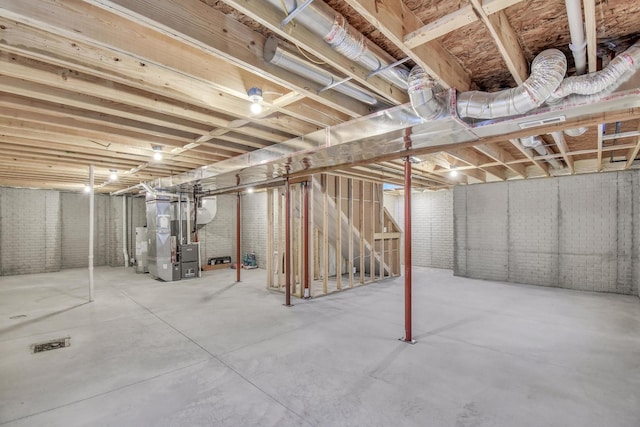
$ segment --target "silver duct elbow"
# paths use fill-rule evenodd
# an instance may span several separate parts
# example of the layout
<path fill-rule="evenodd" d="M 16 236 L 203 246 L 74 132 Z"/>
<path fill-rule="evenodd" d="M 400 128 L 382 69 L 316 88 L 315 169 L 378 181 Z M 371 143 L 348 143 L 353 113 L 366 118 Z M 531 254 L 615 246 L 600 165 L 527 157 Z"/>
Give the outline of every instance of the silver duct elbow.
<path fill-rule="evenodd" d="M 458 97 L 457 108 L 458 116 L 482 119 L 491 119 L 523 114 L 539 106 L 557 89 L 564 77 L 567 67 L 566 58 L 562 52 L 556 49 L 549 49 L 540 53 L 533 61 L 530 77 L 520 86 L 498 92 L 492 93 L 477 91 L 462 92 Z"/>
<path fill-rule="evenodd" d="M 571 95 L 575 95 L 586 98 L 572 98 L 572 100 L 583 100 L 596 101 L 602 97 L 611 93 L 619 86 L 632 76 L 634 72 L 640 68 L 640 39 L 623 53 L 614 58 L 603 70 L 585 75 L 569 77 L 565 79 L 547 101 L 550 104 L 556 103 L 565 98 Z"/>
<path fill-rule="evenodd" d="M 441 114 L 445 107 L 444 103 L 436 96 L 437 85 L 434 79 L 420 67 L 416 66 L 411 71 L 408 78 L 408 92 L 412 107 L 418 116 L 424 119 L 429 120 L 434 119 Z"/>

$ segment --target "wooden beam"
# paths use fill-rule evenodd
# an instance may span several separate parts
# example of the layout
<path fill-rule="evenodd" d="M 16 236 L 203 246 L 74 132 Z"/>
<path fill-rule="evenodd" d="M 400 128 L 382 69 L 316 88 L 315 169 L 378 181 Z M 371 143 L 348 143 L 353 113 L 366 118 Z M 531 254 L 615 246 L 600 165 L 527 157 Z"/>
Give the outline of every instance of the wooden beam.
<path fill-rule="evenodd" d="M 436 39 L 471 23 L 475 22 L 478 18 L 472 6 L 468 4 L 455 11 L 435 20 L 405 35 L 403 40 L 405 45 L 412 49 L 423 44 Z"/>
<path fill-rule="evenodd" d="M 595 0 L 583 0 L 583 7 L 585 20 L 585 24 L 587 44 L 588 72 L 591 73 L 597 71 L 597 58 L 596 54 L 597 50 L 597 44 L 596 13 Z"/>
<path fill-rule="evenodd" d="M 509 139 L 509 142 L 516 148 L 528 159 L 542 170 L 545 176 L 550 176 L 549 170 L 549 166 L 545 163 L 534 159 L 530 152 L 521 144 L 519 140 L 515 139 Z"/>
<path fill-rule="evenodd" d="M 522 84 L 528 76 L 528 63 L 520 46 L 517 35 L 509 22 L 507 17 L 504 11 L 500 11 L 492 15 L 488 15 L 483 9 L 481 0 L 470 0 L 471 4 L 491 35 L 501 55 L 517 84 Z"/>
<path fill-rule="evenodd" d="M 344 0 L 350 5 L 372 25 L 397 46 L 418 65 L 433 77 L 438 80 L 446 87 L 454 87 L 462 91 L 470 89 L 470 77 L 456 59 L 436 41 L 431 41 L 411 49 L 404 45 L 404 38 L 405 32 L 413 30 L 423 26 L 421 20 L 399 0 Z"/>
<path fill-rule="evenodd" d="M 208 39 L 210 44 L 183 43 L 180 37 L 173 37 L 170 30 L 168 34 L 155 31 L 153 25 L 141 22 L 134 16 L 118 16 L 111 13 L 109 5 L 105 4 L 102 10 L 77 0 L 62 2 L 51 0 L 27 0 L 16 2 L 9 0 L 0 0 L 0 14 L 54 34 L 64 34 L 79 41 L 111 48 L 118 52 L 124 52 L 189 75 L 199 76 L 209 81 L 214 73 L 221 86 L 232 90 L 240 96 L 253 86 L 259 86 L 265 91 L 282 92 L 282 87 L 293 87 L 295 91 L 352 117 L 358 117 L 368 113 L 368 108 L 350 98 L 333 91 L 318 94 L 319 86 L 314 86 L 305 79 L 263 62 L 262 53 L 265 39 L 257 33 L 221 13 L 214 11 L 203 18 L 217 33 Z M 224 34 L 236 34 L 240 39 L 228 41 Z M 104 27 L 117 28 L 117 31 L 104 31 Z M 182 27 L 191 27 L 188 19 Z M 241 40 L 247 40 L 244 46 Z"/>
<path fill-rule="evenodd" d="M 271 104 L 266 99 L 264 103 L 266 114 L 261 119 L 250 114 L 246 90 L 240 91 L 223 87 L 220 83 L 214 83 L 210 77 L 202 75 L 202 71 L 196 76 L 186 74 L 202 68 L 171 70 L 164 64 L 157 64 L 144 58 L 94 44 L 85 43 L 73 38 L 57 35 L 0 17 L 0 25 L 4 26 L 3 35 L 4 39 L 3 50 L 60 67 L 66 68 L 154 93 L 183 102 L 194 104 L 220 112 L 246 118 L 248 123 L 258 121 L 265 126 L 270 126 L 273 119 L 266 116 L 275 111 L 283 112 L 298 120 L 315 123 L 324 117 L 315 114 L 312 110 L 307 115 L 291 112 Z"/>
<path fill-rule="evenodd" d="M 638 155 L 638 154 L 640 150 L 640 137 L 637 137 L 636 143 L 635 147 L 631 149 L 628 151 L 626 156 L 627 160 L 624 169 L 626 170 L 630 168 Z M 640 130 L 640 126 L 639 125 L 638 130 Z"/>
<path fill-rule="evenodd" d="M 567 165 L 571 174 L 575 174 L 574 162 L 573 158 L 568 154 L 569 151 L 566 140 L 562 132 L 552 132 L 550 135 L 553 139 L 560 152 L 562 155 L 563 159 Z"/>
<path fill-rule="evenodd" d="M 415 28 L 408 28 L 404 37 L 404 42 L 406 46 L 412 48 L 436 39 L 465 26 L 478 20 L 478 17 L 471 5 L 466 5 L 458 10 L 442 17 L 426 25 Z M 483 10 L 486 15 L 491 15 L 507 8 L 524 0 L 485 0 L 481 2 Z"/>
<path fill-rule="evenodd" d="M 602 162 L 603 144 L 604 124 L 598 124 L 597 127 L 597 137 L 596 141 L 597 145 L 597 162 L 596 171 L 601 173 L 602 169 Z"/>
<path fill-rule="evenodd" d="M 504 167 L 492 166 L 480 166 L 487 161 L 483 158 L 481 153 L 471 148 L 461 148 L 454 150 L 447 150 L 446 152 L 457 159 L 476 167 L 502 180 L 506 180 L 506 172 Z"/>
<path fill-rule="evenodd" d="M 408 95 L 404 92 L 379 77 L 368 78 L 369 70 L 336 52 L 319 37 L 300 25 L 289 25 L 284 28 L 280 28 L 280 23 L 285 17 L 283 11 L 273 8 L 265 1 L 239 0 L 223 0 L 229 5 L 264 26 L 277 35 L 292 42 L 300 48 L 332 66 L 361 85 L 378 94 L 394 104 L 399 105 L 408 102 Z"/>
<path fill-rule="evenodd" d="M 485 155 L 497 161 L 503 165 L 508 168 L 521 177 L 526 178 L 526 168 L 523 164 L 517 163 L 509 163 L 517 160 L 510 153 L 500 148 L 495 145 L 486 144 L 483 144 L 472 147 Z"/>

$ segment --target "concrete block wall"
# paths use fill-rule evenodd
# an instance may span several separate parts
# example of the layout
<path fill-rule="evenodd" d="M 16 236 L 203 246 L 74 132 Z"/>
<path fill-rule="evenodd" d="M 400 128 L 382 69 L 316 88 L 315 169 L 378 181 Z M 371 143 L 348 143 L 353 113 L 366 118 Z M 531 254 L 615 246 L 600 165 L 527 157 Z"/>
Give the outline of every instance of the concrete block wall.
<path fill-rule="evenodd" d="M 0 275 L 11 275 L 37 273 L 56 271 L 60 269 L 61 250 L 60 241 L 60 205 L 57 192 L 53 191 L 7 188 L 0 188 Z"/>
<path fill-rule="evenodd" d="M 219 195 L 217 198 L 217 210 L 215 218 L 209 223 L 203 226 L 198 232 L 198 238 L 200 243 L 201 259 L 203 264 L 207 263 L 208 259 L 212 257 L 231 256 L 232 262 L 236 262 L 236 205 L 237 201 L 235 195 Z"/>
<path fill-rule="evenodd" d="M 454 243 L 453 216 L 453 192 L 448 190 L 442 190 L 433 192 L 417 193 L 412 193 L 412 259 L 414 265 L 427 267 L 453 269 L 453 247 Z M 404 197 L 384 194 L 384 205 L 397 223 L 404 231 Z M 401 248 L 404 248 L 404 234 L 401 243 Z M 401 250 L 401 260 L 403 260 L 403 250 Z"/>
<path fill-rule="evenodd" d="M 454 222 L 455 230 L 454 273 L 461 276 L 584 290 L 638 295 L 639 246 L 638 171 L 618 172 L 468 186 L 454 188 Z"/>
<path fill-rule="evenodd" d="M 252 194 L 243 194 L 241 201 L 241 254 L 243 255 L 252 251 L 256 254 L 257 261 L 259 268 L 266 268 L 267 226 L 267 192 L 260 192 Z"/>
<path fill-rule="evenodd" d="M 88 261 L 89 223 L 88 219 L 89 207 L 87 195 L 78 193 L 63 193 L 51 190 L 40 190 L 0 187 L 0 275 L 26 274 L 58 271 L 65 268 L 87 267 Z M 122 250 L 122 198 L 103 195 L 95 195 L 94 237 L 94 266 L 105 265 L 118 266 L 125 265 Z M 134 204 L 134 223 L 140 222 L 145 223 L 144 200 L 136 200 Z"/>

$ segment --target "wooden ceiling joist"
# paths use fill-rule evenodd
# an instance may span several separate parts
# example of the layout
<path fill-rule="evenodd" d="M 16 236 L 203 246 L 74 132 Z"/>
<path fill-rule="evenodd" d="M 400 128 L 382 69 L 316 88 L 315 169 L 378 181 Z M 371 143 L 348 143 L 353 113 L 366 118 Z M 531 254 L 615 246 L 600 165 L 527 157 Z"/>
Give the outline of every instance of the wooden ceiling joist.
<path fill-rule="evenodd" d="M 400 48 L 404 53 L 445 87 L 454 87 L 462 91 L 469 90 L 471 78 L 455 58 L 436 41 L 431 41 L 410 49 L 404 45 L 404 36 L 406 31 L 411 31 L 422 26 L 420 19 L 399 0 L 344 0 L 392 42 Z"/>
<path fill-rule="evenodd" d="M 460 9 L 453 12 L 423 26 L 407 28 L 404 38 L 404 44 L 412 49 L 416 47 L 452 32 L 467 25 L 477 21 L 479 18 L 472 5 L 463 5 Z M 524 0 L 484 0 L 482 3 L 482 8 L 485 15 L 490 16 Z"/>

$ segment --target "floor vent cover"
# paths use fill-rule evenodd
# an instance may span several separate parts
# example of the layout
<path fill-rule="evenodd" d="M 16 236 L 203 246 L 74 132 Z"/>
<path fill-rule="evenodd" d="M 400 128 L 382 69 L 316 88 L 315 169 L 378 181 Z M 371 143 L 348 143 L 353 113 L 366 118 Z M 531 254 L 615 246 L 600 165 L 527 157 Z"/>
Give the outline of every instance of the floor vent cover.
<path fill-rule="evenodd" d="M 63 338 L 57 339 L 41 343 L 31 345 L 31 353 L 37 353 L 45 351 L 53 350 L 61 348 L 70 346 L 70 337 Z"/>

